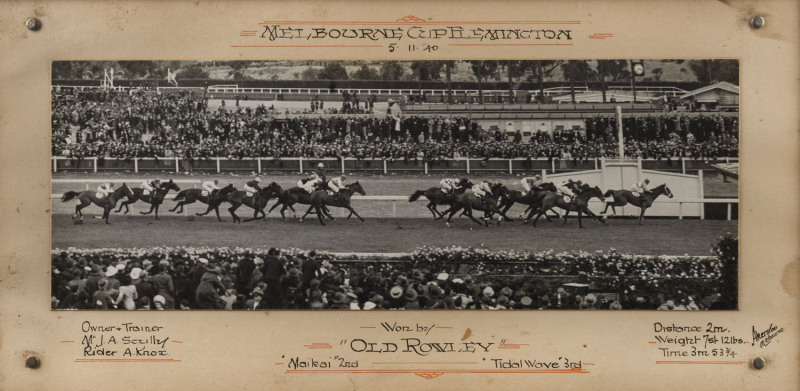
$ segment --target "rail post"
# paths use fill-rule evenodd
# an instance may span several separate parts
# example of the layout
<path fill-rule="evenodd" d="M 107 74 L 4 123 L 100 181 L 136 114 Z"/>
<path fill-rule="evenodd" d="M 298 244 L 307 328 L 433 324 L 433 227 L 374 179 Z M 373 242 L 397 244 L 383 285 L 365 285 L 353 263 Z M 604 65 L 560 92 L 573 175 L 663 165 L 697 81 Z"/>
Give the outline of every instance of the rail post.
<path fill-rule="evenodd" d="M 550 159 L 551 165 L 551 173 L 555 174 L 555 158 L 551 158 L 553 159 Z"/>
<path fill-rule="evenodd" d="M 424 161 L 424 174 L 428 175 L 428 162 L 426 161 Z"/>
<path fill-rule="evenodd" d="M 134 172 L 137 172 L 138 174 L 138 157 L 134 157 Z"/>
<path fill-rule="evenodd" d="M 216 160 L 216 172 L 219 173 L 221 172 L 221 166 L 220 157 L 217 157 Z"/>
<path fill-rule="evenodd" d="M 395 218 L 396 216 L 396 201 L 392 201 L 392 217 Z"/>
<path fill-rule="evenodd" d="M 698 170 L 699 194 L 700 193 L 698 198 L 702 201 L 705 198 L 704 196 L 703 179 L 703 170 Z M 700 211 L 699 215 L 701 220 L 704 220 L 704 209 L 705 204 L 702 202 L 700 204 Z"/>
<path fill-rule="evenodd" d="M 53 171 L 54 173 L 57 172 L 57 159 L 56 157 L 52 157 L 52 161 Z"/>
<path fill-rule="evenodd" d="M 681 157 L 681 160 L 682 174 L 686 175 L 686 159 L 685 157 Z"/>
<path fill-rule="evenodd" d="M 345 174 L 345 159 L 343 156 L 340 158 L 341 164 L 341 173 L 344 174 Z"/>
<path fill-rule="evenodd" d="M 466 173 L 469 174 L 470 174 L 470 161 L 468 157 L 466 160 Z"/>
<path fill-rule="evenodd" d="M 177 157 L 174 158 L 175 166 L 175 173 L 179 173 L 179 158 Z"/>
<path fill-rule="evenodd" d="M 303 159 L 301 156 L 299 159 L 299 168 L 300 174 L 303 174 L 304 170 Z"/>
<path fill-rule="evenodd" d="M 727 203 L 727 220 L 729 221 L 731 220 L 732 208 L 731 203 Z"/>
<path fill-rule="evenodd" d="M 262 165 L 261 158 L 259 157 L 255 159 L 257 160 L 257 167 L 259 175 L 262 171 Z"/>
<path fill-rule="evenodd" d="M 513 174 L 513 166 L 512 159 L 508 159 L 508 168 L 509 174 Z"/>
<path fill-rule="evenodd" d="M 92 158 L 93 164 L 93 172 L 96 173 L 98 172 L 97 161 L 97 157 L 93 157 L 95 158 Z"/>
<path fill-rule="evenodd" d="M 383 172 L 384 174 L 388 174 L 387 163 L 386 159 L 383 159 Z"/>

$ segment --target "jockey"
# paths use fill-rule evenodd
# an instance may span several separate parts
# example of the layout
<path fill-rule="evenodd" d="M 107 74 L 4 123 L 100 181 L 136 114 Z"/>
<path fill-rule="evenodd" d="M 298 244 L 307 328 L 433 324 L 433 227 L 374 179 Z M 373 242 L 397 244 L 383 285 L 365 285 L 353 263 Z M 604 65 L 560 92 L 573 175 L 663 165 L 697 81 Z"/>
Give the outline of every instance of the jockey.
<path fill-rule="evenodd" d="M 480 199 L 484 205 L 486 202 L 487 194 L 492 196 L 491 188 L 488 180 L 483 180 L 483 181 L 475 185 L 471 189 L 474 195 Z"/>
<path fill-rule="evenodd" d="M 319 179 L 324 183 L 326 180 L 325 170 L 324 165 L 321 161 L 320 163 L 318 163 L 314 172 Z"/>
<path fill-rule="evenodd" d="M 202 184 L 202 189 L 207 192 L 208 192 L 210 198 L 211 197 L 216 193 L 216 191 L 221 189 L 218 185 L 219 181 L 215 179 L 216 180 L 210 181 L 204 181 Z"/>
<path fill-rule="evenodd" d="M 570 178 L 558 185 L 557 188 L 558 194 L 563 196 L 567 196 L 570 198 L 570 202 L 573 200 L 577 183 Z"/>
<path fill-rule="evenodd" d="M 521 179 L 521 183 L 526 192 L 529 194 L 534 190 L 538 189 L 542 182 L 542 179 L 540 175 L 536 175 L 532 177 L 528 177 Z"/>
<path fill-rule="evenodd" d="M 451 194 L 461 187 L 461 183 L 463 183 L 463 179 L 453 178 L 445 178 L 440 181 L 440 186 L 441 190 L 447 194 Z"/>
<path fill-rule="evenodd" d="M 97 192 L 102 193 L 104 198 L 105 197 L 107 196 L 114 191 L 114 183 L 103 183 L 97 187 Z"/>
<path fill-rule="evenodd" d="M 336 177 L 332 179 L 328 182 L 328 186 L 334 193 L 334 194 L 338 200 L 343 201 L 340 195 L 341 190 L 345 187 L 344 182 L 346 179 L 346 175 L 341 175 L 340 177 Z"/>
<path fill-rule="evenodd" d="M 639 198 L 640 202 L 643 202 L 645 193 L 648 192 L 648 187 L 650 183 L 650 182 L 649 178 L 645 178 L 644 180 L 636 183 L 631 188 L 632 192 L 637 193 L 639 194 Z"/>
<path fill-rule="evenodd" d="M 262 180 L 258 177 L 257 177 L 256 178 L 252 180 L 247 182 L 244 186 L 244 190 L 249 193 L 257 193 L 261 191 L 261 187 L 260 189 L 259 184 Z"/>
<path fill-rule="evenodd" d="M 143 189 L 147 191 L 149 193 L 154 193 L 161 183 L 160 179 L 155 179 L 153 180 L 145 180 L 142 184 Z"/>
<path fill-rule="evenodd" d="M 323 183 L 321 178 L 315 173 L 311 173 L 307 178 L 302 178 L 297 182 L 297 186 L 303 189 L 310 194 L 315 191 L 318 186 Z"/>

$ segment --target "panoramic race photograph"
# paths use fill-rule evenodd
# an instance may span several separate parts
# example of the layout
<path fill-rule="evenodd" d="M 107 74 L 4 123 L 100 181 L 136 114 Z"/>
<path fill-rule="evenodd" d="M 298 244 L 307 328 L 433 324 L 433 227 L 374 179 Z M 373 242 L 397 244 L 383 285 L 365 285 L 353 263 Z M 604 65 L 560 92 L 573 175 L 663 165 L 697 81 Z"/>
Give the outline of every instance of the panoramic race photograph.
<path fill-rule="evenodd" d="M 337 61 L 53 61 L 51 87 L 51 308 L 55 310 L 732 310 L 738 309 L 739 113 L 739 60 L 714 59 L 589 59 L 579 60 Z"/>

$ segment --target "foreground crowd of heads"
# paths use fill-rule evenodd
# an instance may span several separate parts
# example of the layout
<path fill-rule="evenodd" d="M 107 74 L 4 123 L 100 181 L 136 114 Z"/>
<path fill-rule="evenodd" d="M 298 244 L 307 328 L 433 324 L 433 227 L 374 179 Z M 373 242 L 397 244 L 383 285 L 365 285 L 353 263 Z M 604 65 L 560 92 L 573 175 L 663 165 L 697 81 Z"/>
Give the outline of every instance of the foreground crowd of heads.
<path fill-rule="evenodd" d="M 542 158 L 581 159 L 616 156 L 618 152 L 616 143 L 617 127 L 615 118 L 601 116 L 585 119 L 581 130 L 566 129 L 547 132 L 539 130 L 524 138 L 520 132 L 510 139 L 502 132 L 483 129 L 467 116 L 449 118 L 406 116 L 401 121 L 401 132 L 395 132 L 391 118 L 383 115 L 356 118 L 328 114 L 321 118 L 301 116 L 287 119 L 276 119 L 277 113 L 264 107 L 209 110 L 207 101 L 200 95 L 187 92 L 164 94 L 143 90 L 134 92 L 96 91 L 79 92 L 75 97 L 52 93 L 52 156 L 129 158 L 138 157 L 177 157 L 199 159 L 216 157 L 239 158 L 266 157 L 303 157 L 312 158 L 339 157 L 420 160 L 432 160 L 469 156 L 475 158 Z M 692 116 L 677 113 L 655 113 L 648 117 L 623 117 L 626 156 L 658 159 L 679 157 L 708 158 L 738 156 L 738 117 Z"/>
<path fill-rule="evenodd" d="M 331 261 L 329 256 L 313 252 L 288 252 L 271 249 L 265 252 L 206 252 L 200 256 L 187 254 L 184 250 L 172 251 L 164 258 L 109 252 L 60 252 L 52 254 L 52 309 L 155 310 L 172 309 L 246 310 L 277 309 L 399 310 L 406 309 L 477 309 L 492 310 L 515 309 L 639 309 L 684 310 L 718 309 L 721 296 L 718 289 L 718 268 L 715 264 L 697 270 L 659 260 L 637 262 L 634 271 L 636 284 L 619 277 L 619 267 L 613 265 L 592 271 L 587 265 L 595 262 L 564 261 L 562 265 L 548 265 L 529 270 L 505 269 L 491 270 L 492 264 L 478 265 L 482 272 L 474 274 L 454 273 L 450 268 L 418 263 L 415 268 L 393 262 Z M 595 273 L 600 277 L 614 276 L 616 289 L 607 289 L 605 293 L 592 293 L 563 284 L 575 281 L 576 276 L 565 276 L 561 273 L 577 273 L 578 280 L 584 280 Z M 707 273 L 698 277 L 708 279 L 698 286 L 693 270 Z M 661 280 L 665 268 L 674 273 L 671 279 Z M 526 272 L 511 278 L 507 273 Z"/>

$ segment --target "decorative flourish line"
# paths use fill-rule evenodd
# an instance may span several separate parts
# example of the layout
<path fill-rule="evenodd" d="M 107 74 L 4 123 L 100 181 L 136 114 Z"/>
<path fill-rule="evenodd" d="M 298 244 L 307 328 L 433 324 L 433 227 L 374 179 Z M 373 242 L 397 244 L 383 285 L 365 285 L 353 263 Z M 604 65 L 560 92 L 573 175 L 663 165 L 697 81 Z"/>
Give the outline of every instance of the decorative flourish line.
<path fill-rule="evenodd" d="M 399 374 L 412 373 L 428 373 L 432 372 L 451 373 L 486 373 L 509 374 L 525 374 L 542 373 L 565 374 L 580 374 L 591 373 L 587 370 L 582 368 L 560 369 L 518 369 L 514 370 L 504 369 L 421 369 L 370 369 L 340 370 L 336 369 L 286 370 L 285 374 L 296 374 L 307 373 L 311 374 L 328 373 L 348 373 L 352 374 L 369 373 Z"/>
<path fill-rule="evenodd" d="M 366 48 L 375 47 L 379 48 L 384 46 L 380 45 L 232 45 L 229 47 L 246 48 Z"/>
<path fill-rule="evenodd" d="M 744 364 L 746 361 L 656 361 L 656 364 L 724 364 L 730 364 L 735 365 Z"/>
<path fill-rule="evenodd" d="M 556 43 L 550 44 L 540 43 L 518 44 L 506 44 L 500 43 L 498 44 L 447 44 L 450 46 L 573 46 L 573 44 L 562 44 Z"/>
<path fill-rule="evenodd" d="M 483 25 L 487 24 L 510 25 L 543 24 L 543 25 L 554 24 L 581 24 L 581 21 L 420 21 L 387 21 L 383 22 L 355 21 L 263 21 L 258 25 L 281 24 L 290 24 L 307 25 L 311 24 L 324 25 L 388 25 L 411 24 L 438 25 L 460 24 L 463 25 Z"/>
<path fill-rule="evenodd" d="M 173 359 L 133 359 L 111 358 L 106 359 L 75 359 L 74 362 L 79 363 L 107 362 L 181 362 L 181 360 Z"/>
<path fill-rule="evenodd" d="M 374 362 L 371 364 L 382 365 L 396 365 L 417 364 L 469 364 L 467 365 L 479 364 L 479 362 Z"/>

